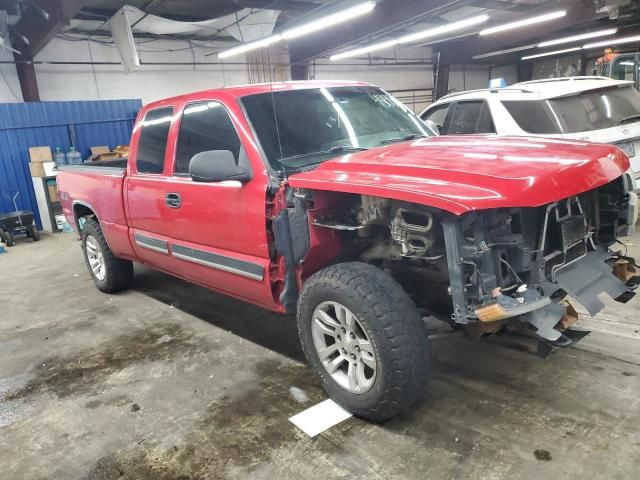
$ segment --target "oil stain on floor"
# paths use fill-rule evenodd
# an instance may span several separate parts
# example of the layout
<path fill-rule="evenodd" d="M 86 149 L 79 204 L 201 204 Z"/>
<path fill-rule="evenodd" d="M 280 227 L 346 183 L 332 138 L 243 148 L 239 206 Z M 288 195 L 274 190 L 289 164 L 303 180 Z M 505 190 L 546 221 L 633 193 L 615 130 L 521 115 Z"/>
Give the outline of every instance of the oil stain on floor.
<path fill-rule="evenodd" d="M 146 361 L 155 361 L 169 359 L 177 355 L 193 353 L 204 350 L 205 346 L 191 331 L 174 324 L 163 324 L 133 331 L 114 338 L 100 345 L 94 349 L 82 351 L 66 357 L 53 357 L 44 361 L 33 370 L 32 377 L 25 385 L 7 393 L 2 400 L 7 401 L 23 399 L 43 393 L 51 393 L 61 398 L 90 392 L 95 386 L 103 382 L 112 374 L 134 363 Z"/>
<path fill-rule="evenodd" d="M 285 364 L 272 360 L 263 360 L 255 366 L 258 380 L 252 388 L 237 396 L 222 396 L 209 405 L 205 417 L 192 431 L 183 443 L 168 449 L 162 449 L 141 445 L 101 458 L 87 477 L 90 480 L 185 480 L 212 479 L 223 478 L 229 468 L 242 468 L 250 476 L 251 466 L 269 457 L 271 453 L 281 447 L 298 442 L 304 437 L 287 421 L 290 416 L 300 411 L 300 405 L 288 397 L 288 386 L 294 384 L 306 392 L 311 402 L 316 402 L 324 398 L 321 388 L 314 380 L 306 366 Z"/>

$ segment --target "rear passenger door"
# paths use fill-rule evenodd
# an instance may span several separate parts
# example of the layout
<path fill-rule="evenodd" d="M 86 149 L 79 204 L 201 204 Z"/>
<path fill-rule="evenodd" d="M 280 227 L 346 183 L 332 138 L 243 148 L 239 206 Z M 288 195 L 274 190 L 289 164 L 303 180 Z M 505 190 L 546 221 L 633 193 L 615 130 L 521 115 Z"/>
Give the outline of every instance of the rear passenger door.
<path fill-rule="evenodd" d="M 166 206 L 165 201 L 167 178 L 165 172 L 167 165 L 169 135 L 174 115 L 174 106 L 166 106 L 149 110 L 137 124 L 132 139 L 132 160 L 129 164 L 129 169 L 124 188 L 127 215 L 131 238 L 136 254 L 142 261 L 162 270 L 172 271 L 174 262 L 169 253 L 169 244 L 166 232 Z"/>
<path fill-rule="evenodd" d="M 496 132 L 488 103 L 483 100 L 467 100 L 455 102 L 452 106 L 452 111 L 448 122 L 446 134 L 495 134 Z"/>

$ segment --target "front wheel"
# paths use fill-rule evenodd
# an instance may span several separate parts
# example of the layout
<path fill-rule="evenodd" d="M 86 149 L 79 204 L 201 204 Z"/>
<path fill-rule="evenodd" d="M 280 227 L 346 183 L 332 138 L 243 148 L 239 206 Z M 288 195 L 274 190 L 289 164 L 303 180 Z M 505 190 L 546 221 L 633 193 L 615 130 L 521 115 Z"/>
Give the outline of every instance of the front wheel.
<path fill-rule="evenodd" d="M 95 220 L 91 219 L 86 222 L 82 229 L 82 246 L 86 264 L 96 286 L 100 290 L 106 293 L 114 293 L 120 291 L 129 287 L 133 278 L 133 266 L 132 262 L 115 257 L 109 248 L 100 227 L 99 223 Z"/>
<path fill-rule="evenodd" d="M 318 272 L 308 279 L 298 301 L 297 323 L 302 347 L 310 365 L 331 397 L 339 404 L 360 417 L 376 421 L 382 421 L 408 409 L 422 396 L 426 385 L 428 366 L 428 344 L 422 321 L 411 300 L 399 284 L 379 268 L 363 263 L 353 262 L 331 266 Z"/>

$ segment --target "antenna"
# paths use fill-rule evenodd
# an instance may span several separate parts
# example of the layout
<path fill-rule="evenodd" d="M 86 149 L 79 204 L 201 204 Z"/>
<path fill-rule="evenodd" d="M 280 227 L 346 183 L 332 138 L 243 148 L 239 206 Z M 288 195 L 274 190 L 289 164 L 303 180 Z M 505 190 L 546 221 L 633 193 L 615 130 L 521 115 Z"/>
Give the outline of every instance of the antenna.
<path fill-rule="evenodd" d="M 270 90 L 272 106 L 275 125 L 276 127 L 276 131 L 278 142 L 278 146 L 280 154 L 280 160 L 284 157 L 282 149 L 281 136 L 280 138 L 279 126 L 277 117 L 277 113 L 275 103 L 275 97 L 273 89 L 273 81 L 270 84 Z"/>

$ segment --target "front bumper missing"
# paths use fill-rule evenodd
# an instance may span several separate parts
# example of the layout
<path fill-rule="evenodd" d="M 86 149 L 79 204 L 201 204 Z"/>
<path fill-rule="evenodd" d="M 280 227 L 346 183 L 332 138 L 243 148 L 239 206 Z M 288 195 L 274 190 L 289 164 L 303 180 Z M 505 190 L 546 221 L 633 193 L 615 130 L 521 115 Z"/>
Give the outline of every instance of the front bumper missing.
<path fill-rule="evenodd" d="M 520 305 L 511 297 L 500 295 L 495 299 L 495 303 L 479 308 L 475 312 L 484 333 L 498 331 L 503 320 L 513 318 L 510 329 L 518 329 L 526 325 L 532 326 L 539 341 L 538 354 L 544 358 L 555 348 L 572 346 L 590 332 L 575 330 L 570 328 L 578 319 L 578 314 L 568 301 L 552 302 L 548 296 L 536 298 L 537 292 L 528 290 L 528 298 Z M 603 252 L 590 252 L 578 261 L 568 265 L 557 272 L 556 282 L 548 284 L 548 291 L 561 289 L 583 305 L 592 316 L 598 314 L 604 307 L 604 303 L 597 297 L 605 293 L 617 301 L 625 303 L 635 295 L 634 291 L 640 282 L 636 263 L 632 258 Z"/>
<path fill-rule="evenodd" d="M 585 307 L 592 317 L 601 311 L 605 305 L 597 296 L 604 293 L 616 300 L 625 303 L 635 295 L 630 286 L 614 275 L 612 267 L 606 263 L 612 256 L 606 252 L 590 252 L 579 261 L 565 267 L 557 273 L 555 283 Z"/>

